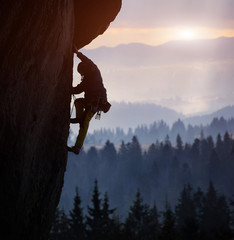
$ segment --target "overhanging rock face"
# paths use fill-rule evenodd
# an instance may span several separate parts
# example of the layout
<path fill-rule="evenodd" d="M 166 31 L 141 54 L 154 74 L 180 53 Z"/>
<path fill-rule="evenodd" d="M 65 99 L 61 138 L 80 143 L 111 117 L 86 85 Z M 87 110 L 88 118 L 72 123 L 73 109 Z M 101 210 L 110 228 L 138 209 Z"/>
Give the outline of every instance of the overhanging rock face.
<path fill-rule="evenodd" d="M 103 33 L 108 27 L 111 21 L 113 21 L 120 10 L 121 6 L 121 0 L 103 0 L 99 1 L 95 0 L 86 0 L 81 1 L 74 1 L 75 7 L 75 26 L 74 41 L 78 49 L 88 44 L 99 35 Z"/>
<path fill-rule="evenodd" d="M 5 239 L 47 239 L 54 211 L 58 203 L 63 183 L 63 178 L 67 160 L 66 144 L 69 131 L 69 121 L 70 91 L 72 83 L 73 53 L 73 40 L 78 48 L 83 47 L 104 31 L 120 10 L 121 0 L 80 0 L 75 1 L 69 0 L 42 0 L 38 1 L 15 0 L 0 2 L 0 51 L 1 55 L 0 62 L 0 150 L 1 218 L 1 232 Z"/>

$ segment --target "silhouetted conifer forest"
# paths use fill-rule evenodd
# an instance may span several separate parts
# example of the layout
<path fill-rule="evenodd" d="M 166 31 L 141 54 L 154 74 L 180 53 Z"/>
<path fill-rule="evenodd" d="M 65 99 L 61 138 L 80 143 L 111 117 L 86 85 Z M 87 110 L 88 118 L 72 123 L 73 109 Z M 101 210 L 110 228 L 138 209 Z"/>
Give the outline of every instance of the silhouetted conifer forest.
<path fill-rule="evenodd" d="M 134 136 L 131 142 L 125 143 L 123 141 L 118 149 L 109 141 L 100 149 L 92 146 L 87 152 L 83 151 L 77 156 L 73 154 L 69 155 L 69 160 L 65 177 L 64 189 L 61 199 L 60 206 L 64 206 L 66 211 L 70 210 L 72 206 L 72 198 L 75 186 L 79 187 L 81 196 L 84 202 L 88 203 L 90 199 L 94 180 L 98 180 L 102 192 L 108 192 L 110 198 L 113 206 L 118 208 L 118 214 L 122 217 L 126 217 L 126 212 L 135 196 L 136 189 L 140 190 L 146 201 L 151 207 L 156 200 L 159 208 L 163 207 L 166 199 L 173 207 L 176 202 L 180 192 L 184 184 L 189 184 L 194 188 L 200 187 L 203 191 L 208 187 L 209 181 L 213 182 L 218 191 L 230 197 L 234 194 L 234 141 L 227 131 L 222 137 L 219 133 L 216 138 L 199 136 L 191 144 L 183 142 L 181 136 L 177 135 L 176 140 L 176 144 L 172 145 L 168 135 L 163 142 L 156 142 L 150 145 L 147 149 L 143 150 L 136 136 Z"/>
<path fill-rule="evenodd" d="M 197 134 L 193 135 L 193 141 L 187 142 L 177 133 L 173 144 L 168 134 L 163 140 L 158 140 L 158 131 L 155 131 L 154 137 L 155 141 L 146 147 L 139 142 L 137 136 L 133 136 L 131 140 L 117 145 L 108 140 L 102 147 L 93 146 L 77 155 L 69 154 L 68 163 L 63 191 L 51 234 L 51 239 L 145 239 L 160 239 L 164 240 L 169 239 L 219 240 L 233 239 L 234 219 L 234 155 L 233 120 L 227 121 L 222 118 L 214 119 L 212 123 L 206 127 L 197 128 Z M 207 135 L 209 129 L 216 129 L 219 125 L 219 131 L 215 130 L 213 132 L 216 136 Z M 173 127 L 169 129 L 162 121 L 161 123 L 171 134 Z M 79 186 L 76 190 L 74 200 L 73 200 L 75 186 Z M 183 126 L 182 122 L 178 120 L 177 124 Z M 230 131 L 223 132 L 224 128 Z M 188 129 L 183 133 L 188 133 Z M 64 238 L 60 237 L 64 234 Z"/>
<path fill-rule="evenodd" d="M 210 124 L 206 125 L 194 125 L 188 124 L 187 126 L 179 119 L 173 123 L 171 127 L 164 121 L 155 122 L 149 126 L 145 125 L 141 125 L 134 129 L 129 128 L 128 132 L 126 134 L 123 129 L 119 128 L 114 129 L 107 129 L 95 130 L 92 134 L 88 134 L 86 140 L 86 144 L 95 145 L 103 145 L 108 140 L 115 144 L 120 144 L 122 140 L 126 142 L 131 141 L 133 136 L 137 136 L 138 139 L 141 144 L 150 144 L 156 140 L 160 141 L 164 140 L 166 135 L 168 135 L 172 144 L 175 144 L 177 135 L 178 133 L 185 143 L 191 143 L 202 134 L 205 136 L 212 136 L 214 139 L 219 134 L 223 135 L 225 132 L 234 133 L 234 118 L 227 120 L 222 117 L 220 118 L 214 118 Z"/>
<path fill-rule="evenodd" d="M 194 191 L 190 184 L 185 185 L 180 193 L 174 208 L 172 208 L 168 202 L 165 202 L 164 211 L 158 211 L 156 202 L 151 206 L 144 202 L 144 200 L 139 190 L 137 192 L 134 200 L 128 210 L 126 218 L 122 221 L 116 213 L 116 209 L 110 209 L 108 193 L 105 193 L 102 199 L 98 187 L 98 183 L 96 179 L 95 181 L 92 195 L 91 204 L 87 206 L 87 214 L 84 213 L 81 203 L 81 199 L 77 187 L 73 203 L 73 209 L 67 214 L 61 209 L 57 208 L 49 240 L 71 240 L 75 239 L 84 240 L 117 240 L 121 239 L 125 240 L 189 240 L 229 240 L 233 239 L 234 217 L 234 202 L 228 199 L 222 194 L 218 194 L 212 182 L 210 182 L 208 188 L 204 193 L 199 187 Z"/>

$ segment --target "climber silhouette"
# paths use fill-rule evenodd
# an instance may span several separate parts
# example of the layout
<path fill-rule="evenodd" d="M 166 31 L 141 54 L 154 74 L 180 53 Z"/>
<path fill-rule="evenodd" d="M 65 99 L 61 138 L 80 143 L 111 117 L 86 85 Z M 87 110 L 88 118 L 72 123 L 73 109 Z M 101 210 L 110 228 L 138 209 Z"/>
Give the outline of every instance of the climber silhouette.
<path fill-rule="evenodd" d="M 67 147 L 68 151 L 78 154 L 83 145 L 88 129 L 90 120 L 91 120 L 95 113 L 97 113 L 96 118 L 100 118 L 101 111 L 108 112 L 111 106 L 109 102 L 107 101 L 107 97 L 106 90 L 103 84 L 102 77 L 100 71 L 96 65 L 87 57 L 80 52 L 79 53 L 76 48 L 74 50 L 78 58 L 82 61 L 78 65 L 77 70 L 81 76 L 81 83 L 76 86 L 77 87 L 72 87 L 72 94 L 79 94 L 84 92 L 84 98 L 80 98 L 76 99 L 74 103 L 76 110 L 76 117 L 70 120 L 71 123 L 79 123 L 80 125 L 79 133 L 78 134 L 75 145 L 72 147 Z"/>

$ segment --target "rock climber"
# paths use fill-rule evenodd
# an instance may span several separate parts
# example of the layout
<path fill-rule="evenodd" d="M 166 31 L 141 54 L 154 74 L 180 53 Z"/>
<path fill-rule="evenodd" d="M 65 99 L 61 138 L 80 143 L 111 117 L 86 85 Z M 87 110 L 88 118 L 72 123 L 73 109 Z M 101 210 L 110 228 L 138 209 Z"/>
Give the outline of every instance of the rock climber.
<path fill-rule="evenodd" d="M 81 82 L 76 87 L 72 87 L 72 94 L 79 94 L 84 92 L 84 98 L 80 98 L 76 99 L 74 103 L 76 111 L 76 118 L 73 118 L 69 121 L 72 123 L 79 123 L 80 125 L 79 133 L 78 134 L 75 145 L 72 147 L 67 147 L 68 151 L 72 152 L 76 154 L 79 154 L 84 142 L 88 129 L 90 120 L 91 120 L 95 113 L 97 113 L 97 118 L 100 117 L 101 111 L 108 112 L 111 106 L 111 105 L 107 100 L 107 96 L 105 86 L 104 88 L 102 77 L 99 69 L 90 59 L 80 52 L 75 48 L 75 52 L 77 56 L 81 61 L 78 65 L 77 70 L 81 76 Z"/>

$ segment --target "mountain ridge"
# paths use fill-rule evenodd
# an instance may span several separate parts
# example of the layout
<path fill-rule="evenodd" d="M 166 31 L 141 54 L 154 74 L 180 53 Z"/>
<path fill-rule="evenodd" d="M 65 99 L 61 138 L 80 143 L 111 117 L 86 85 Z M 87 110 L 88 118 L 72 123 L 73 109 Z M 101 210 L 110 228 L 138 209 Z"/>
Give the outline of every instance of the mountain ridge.
<path fill-rule="evenodd" d="M 234 105 L 230 105 L 225 107 L 224 107 L 213 112 L 209 114 L 199 115 L 191 117 L 186 117 L 186 118 L 182 120 L 187 124 L 197 125 L 202 124 L 204 125 L 209 123 L 215 118 L 220 118 L 222 117 L 226 119 L 234 118 Z"/>
<path fill-rule="evenodd" d="M 187 44 L 191 43 L 206 42 L 218 41 L 216 42 L 225 41 L 234 41 L 234 37 L 230 37 L 220 36 L 222 37 L 212 38 L 204 38 L 189 40 L 173 40 L 163 43 L 156 45 L 149 44 L 140 42 L 136 42 L 122 43 L 119 44 L 114 46 L 105 46 L 105 45 L 94 48 L 85 48 L 85 47 L 81 50 L 84 50 L 88 52 L 91 51 L 98 50 L 103 49 L 101 50 L 108 49 L 108 51 L 112 49 L 120 49 L 129 46 L 134 46 L 138 47 L 140 46 L 153 48 L 157 48 L 171 45 L 176 44 L 187 43 Z"/>
<path fill-rule="evenodd" d="M 121 44 L 114 47 L 110 47 L 104 46 L 98 48 L 92 49 L 83 49 L 82 51 L 93 59 L 98 63 L 108 62 L 108 64 L 113 65 L 117 64 L 125 66 L 142 66 L 161 65 L 179 63 L 184 63 L 200 61 L 204 61 L 211 62 L 209 61 L 228 60 L 234 60 L 234 52 L 229 50 L 234 47 L 234 37 L 222 37 L 214 39 L 183 40 L 171 41 L 163 44 L 154 46 L 136 42 L 125 44 Z"/>
<path fill-rule="evenodd" d="M 102 114 L 102 119 L 99 121 L 93 120 L 90 126 L 90 132 L 97 129 L 104 128 L 108 128 L 113 129 L 117 127 L 121 127 L 126 131 L 130 128 L 134 128 L 141 124 L 144 125 L 151 124 L 153 119 L 155 121 L 159 121 L 165 118 L 170 125 L 179 118 L 183 118 L 184 115 L 175 111 L 175 110 L 152 103 L 137 103 L 115 102 L 111 102 L 112 106 L 110 112 L 107 114 Z"/>
<path fill-rule="evenodd" d="M 175 44 L 179 44 L 183 43 L 188 45 L 191 43 L 211 42 L 217 42 L 221 43 L 221 41 L 225 41 L 225 43 L 230 42 L 234 42 L 234 37 L 219 37 L 215 38 L 208 38 L 189 40 L 174 40 L 163 43 L 162 44 L 154 45 L 138 42 L 122 43 L 115 46 L 105 46 L 105 45 L 95 48 L 90 49 L 88 48 L 83 48 L 84 51 L 89 52 L 99 50 L 104 50 L 108 49 L 109 52 L 112 49 L 119 49 L 131 46 L 135 46 L 138 47 L 140 46 L 152 48 L 159 48 L 172 45 Z"/>
<path fill-rule="evenodd" d="M 205 125 L 210 123 L 214 118 L 218 118 L 222 117 L 226 119 L 234 118 L 234 106 L 228 106 L 219 109 L 209 114 L 200 115 L 189 117 L 169 108 L 165 107 L 152 103 L 138 103 L 112 102 L 112 108 L 108 114 L 103 114 L 101 121 L 93 120 L 90 126 L 90 132 L 100 129 L 114 129 L 118 127 L 122 128 L 127 132 L 129 128 L 133 129 L 141 125 L 149 125 L 156 121 L 157 122 L 162 120 L 171 126 L 175 122 L 179 119 L 183 121 L 187 126 L 188 124 L 195 125 Z M 77 132 L 76 126 L 72 126 L 74 132 Z"/>

